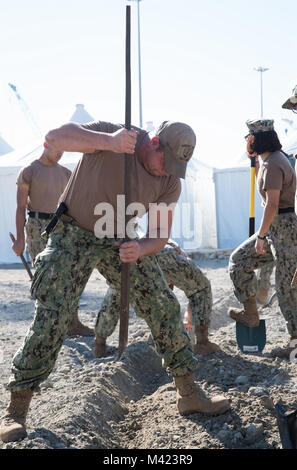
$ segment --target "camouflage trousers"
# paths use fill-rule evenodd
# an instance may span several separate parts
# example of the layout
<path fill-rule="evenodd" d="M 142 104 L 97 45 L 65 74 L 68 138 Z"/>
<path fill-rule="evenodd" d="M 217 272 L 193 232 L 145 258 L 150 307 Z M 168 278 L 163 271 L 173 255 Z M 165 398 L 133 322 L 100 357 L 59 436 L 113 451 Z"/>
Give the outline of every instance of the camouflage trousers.
<path fill-rule="evenodd" d="M 192 325 L 209 325 L 210 321 L 212 305 L 212 295 L 210 283 L 194 261 L 180 254 L 172 247 L 166 247 L 156 255 L 157 261 L 163 273 L 168 284 L 172 284 L 184 291 L 188 299 L 192 312 Z M 119 318 L 120 304 L 120 294 L 118 290 L 112 287 L 109 287 L 98 315 L 95 330 L 97 335 L 106 338 L 112 334 L 116 327 Z"/>
<path fill-rule="evenodd" d="M 258 289 L 260 288 L 269 289 L 270 285 L 270 281 L 273 270 L 275 265 L 273 260 L 273 262 L 264 266 L 259 270 L 257 279 L 258 285 Z"/>
<path fill-rule="evenodd" d="M 74 309 L 95 266 L 109 283 L 119 290 L 121 265 L 119 255 L 119 250 L 114 239 L 97 239 L 94 234 L 74 225 L 59 221 L 49 238 L 46 248 L 37 257 L 35 264 L 36 268 L 31 287 L 31 295 L 36 299 L 35 308 L 35 316 L 22 346 L 13 359 L 12 376 L 7 387 L 12 391 L 26 389 L 37 390 L 40 383 L 45 380 L 52 371 L 72 317 L 71 313 Z M 136 313 L 146 321 L 151 330 L 157 350 L 162 358 L 163 364 L 175 376 L 184 375 L 197 368 L 197 360 L 194 356 L 189 337 L 182 322 L 179 304 L 174 294 L 170 289 L 159 267 L 155 256 L 141 258 L 135 263 L 131 263 L 131 303 Z"/>
<path fill-rule="evenodd" d="M 42 238 L 41 235 L 45 230 L 45 229 L 49 223 L 50 219 L 43 219 L 28 217 L 25 227 L 26 233 L 26 249 L 28 252 L 31 260 L 32 266 L 35 266 L 35 262 L 37 255 L 43 251 L 46 248 L 47 240 L 46 238 Z M 79 309 L 79 301 L 73 313 Z"/>
<path fill-rule="evenodd" d="M 297 288 L 292 289 L 290 285 L 297 263 L 297 218 L 295 214 L 291 213 L 284 213 L 276 216 L 267 234 L 264 247 L 267 253 L 261 255 L 257 254 L 255 248 L 256 234 L 251 237 L 238 247 L 231 255 L 229 265 L 229 273 L 234 285 L 234 292 L 239 301 L 242 302 L 256 294 L 257 288 L 257 281 L 254 270 L 270 265 L 274 260 L 276 269 L 275 279 L 276 285 L 276 291 L 280 309 L 287 323 L 287 327 L 290 334 L 297 332 Z"/>
<path fill-rule="evenodd" d="M 42 233 L 45 229 L 49 222 L 49 220 L 30 217 L 29 216 L 25 224 L 26 238 L 26 250 L 28 251 L 31 261 L 31 262 L 34 267 L 35 260 L 38 254 L 45 249 L 46 245 L 46 240 L 40 237 Z"/>

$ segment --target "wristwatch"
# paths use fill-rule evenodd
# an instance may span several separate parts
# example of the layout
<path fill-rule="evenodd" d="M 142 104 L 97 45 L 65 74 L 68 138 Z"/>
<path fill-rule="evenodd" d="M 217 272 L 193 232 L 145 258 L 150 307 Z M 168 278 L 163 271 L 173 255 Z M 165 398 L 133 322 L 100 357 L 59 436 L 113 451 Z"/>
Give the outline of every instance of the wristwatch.
<path fill-rule="evenodd" d="M 258 235 L 257 234 L 257 238 L 259 238 L 261 240 L 265 240 L 266 238 L 266 236 L 262 237 Z"/>

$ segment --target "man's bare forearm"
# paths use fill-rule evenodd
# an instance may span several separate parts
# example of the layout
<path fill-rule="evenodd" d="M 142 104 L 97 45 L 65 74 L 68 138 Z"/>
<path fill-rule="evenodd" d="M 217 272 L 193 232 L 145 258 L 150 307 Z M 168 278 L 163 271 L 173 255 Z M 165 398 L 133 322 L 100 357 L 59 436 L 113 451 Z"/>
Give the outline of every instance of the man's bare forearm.
<path fill-rule="evenodd" d="M 144 237 L 139 240 L 140 248 L 140 256 L 149 256 L 157 253 L 161 251 L 165 246 L 168 240 L 168 238 L 150 238 Z"/>
<path fill-rule="evenodd" d="M 85 153 L 93 153 L 99 151 L 110 151 L 116 153 L 124 153 L 133 154 L 137 137 L 137 130 L 121 128 L 112 133 L 106 133 L 87 129 L 76 123 L 70 122 L 56 129 L 49 131 L 45 137 L 48 145 L 57 150 L 62 151 L 67 151 Z"/>
<path fill-rule="evenodd" d="M 48 132 L 45 138 L 49 145 L 54 148 L 61 151 L 68 151 L 86 153 L 91 153 L 97 150 L 109 150 L 110 142 L 110 138 L 109 134 L 92 131 L 84 128 L 78 124 L 70 122 L 56 129 L 54 129 Z"/>
<path fill-rule="evenodd" d="M 25 208 L 23 207 L 17 207 L 16 214 L 16 236 L 17 240 L 24 240 L 24 236 L 25 216 Z"/>
<path fill-rule="evenodd" d="M 274 218 L 278 211 L 278 205 L 266 204 L 264 210 L 262 219 L 258 234 L 262 237 L 266 234 L 270 227 L 274 219 Z"/>

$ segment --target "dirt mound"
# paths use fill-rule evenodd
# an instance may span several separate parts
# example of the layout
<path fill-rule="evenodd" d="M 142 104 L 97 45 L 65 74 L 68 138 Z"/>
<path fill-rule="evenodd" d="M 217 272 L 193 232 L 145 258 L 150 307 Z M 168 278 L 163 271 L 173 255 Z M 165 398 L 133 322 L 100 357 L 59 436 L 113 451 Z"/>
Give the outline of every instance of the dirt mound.
<path fill-rule="evenodd" d="M 28 437 L 18 443 L 0 444 L 0 448 L 70 448 L 183 449 L 210 448 L 270 449 L 281 447 L 274 408 L 275 402 L 282 402 L 286 409 L 292 410 L 297 407 L 297 391 L 296 364 L 270 357 L 270 352 L 273 347 L 285 344 L 288 339 L 285 323 L 275 301 L 270 309 L 263 310 L 267 331 L 267 343 L 262 355 L 244 355 L 238 350 L 235 339 L 235 328 L 226 315 L 227 306 L 236 305 L 224 260 L 208 266 L 206 260 L 202 268 L 212 282 L 214 302 L 211 339 L 221 345 L 221 351 L 211 356 L 200 356 L 196 379 L 207 394 L 222 394 L 231 399 L 231 410 L 219 417 L 208 417 L 199 413 L 184 418 L 178 414 L 175 402 L 175 391 L 172 379 L 161 366 L 161 362 L 149 340 L 149 331 L 144 322 L 133 315 L 130 319 L 129 336 L 130 343 L 121 361 L 115 362 L 117 355 L 118 329 L 109 339 L 108 357 L 100 360 L 92 357 L 93 338 L 66 338 L 53 372 L 41 386 L 41 392 L 34 395 L 28 417 Z M 0 367 L 0 414 L 4 410 L 10 394 L 3 388 L 9 377 L 11 360 L 17 349 L 21 345 L 27 329 L 33 317 L 33 302 L 28 296 L 28 281 L 23 270 L 0 270 L 0 282 L 2 287 L 0 295 L 0 346 L 4 357 Z M 106 288 L 104 280 L 94 272 L 88 284 L 81 301 L 80 317 L 85 324 L 93 325 Z M 182 292 L 175 290 L 184 311 L 186 302 Z"/>
<path fill-rule="evenodd" d="M 167 377 L 162 369 L 160 360 L 152 346 L 146 341 L 130 345 L 121 361 L 114 363 L 115 357 L 111 356 L 103 361 L 93 359 L 83 366 L 80 372 L 67 364 L 67 360 L 62 362 L 56 371 L 41 387 L 41 392 L 34 395 L 31 405 L 27 426 L 28 436 L 22 442 L 7 444 L 6 448 L 118 448 L 122 446 L 116 428 L 116 424 L 125 420 L 131 401 L 138 401 L 146 394 L 156 388 L 156 377 L 162 375 Z M 82 342 L 78 343 L 74 340 L 66 340 L 65 350 L 71 344 L 72 352 L 80 349 Z"/>

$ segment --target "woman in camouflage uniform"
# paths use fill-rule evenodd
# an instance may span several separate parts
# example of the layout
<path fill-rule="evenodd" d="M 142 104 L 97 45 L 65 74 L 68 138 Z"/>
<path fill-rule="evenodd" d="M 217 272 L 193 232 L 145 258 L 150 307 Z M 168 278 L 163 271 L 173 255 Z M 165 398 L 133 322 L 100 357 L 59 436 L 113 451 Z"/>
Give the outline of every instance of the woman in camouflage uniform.
<path fill-rule="evenodd" d="M 257 178 L 257 187 L 262 198 L 264 209 L 259 231 L 237 248 L 230 257 L 229 272 L 234 285 L 234 292 L 239 301 L 243 303 L 243 309 L 230 309 L 229 314 L 231 318 L 250 327 L 259 326 L 259 317 L 256 301 L 257 281 L 254 271 L 275 261 L 276 269 L 276 290 L 280 308 L 286 322 L 291 339 L 297 338 L 297 290 L 290 287 L 290 283 L 295 270 L 297 254 L 297 218 L 294 211 L 294 202 L 296 187 L 296 178 L 295 173 L 287 158 L 281 151 L 281 145 L 273 126 L 274 120 L 258 120 L 246 122 L 250 133 L 247 137 L 247 149 L 249 156 L 260 156 L 260 163 Z M 293 348 L 287 347 L 282 350 L 274 350 L 272 354 L 288 358 Z"/>

